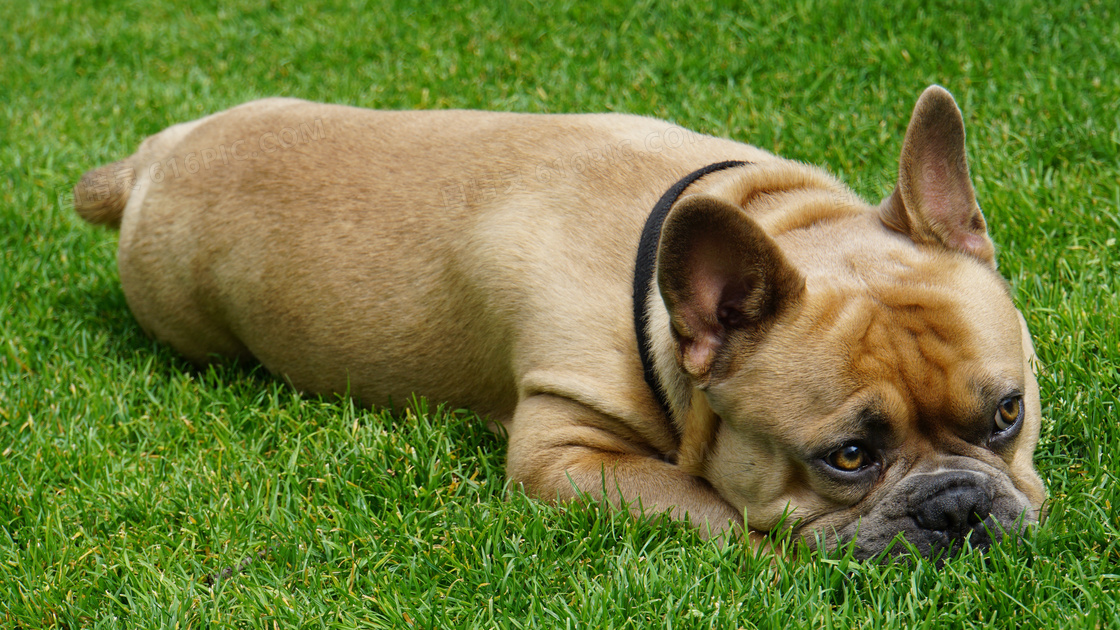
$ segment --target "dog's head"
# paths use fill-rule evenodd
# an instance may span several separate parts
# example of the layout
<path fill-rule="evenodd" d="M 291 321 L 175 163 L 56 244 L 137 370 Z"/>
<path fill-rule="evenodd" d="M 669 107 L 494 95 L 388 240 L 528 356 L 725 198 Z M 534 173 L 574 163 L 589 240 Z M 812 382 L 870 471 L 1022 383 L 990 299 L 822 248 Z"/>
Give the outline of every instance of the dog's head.
<path fill-rule="evenodd" d="M 1041 423 L 1038 387 L 1032 369 L 1034 353 L 1026 326 L 995 267 L 992 245 L 969 178 L 961 114 L 948 91 L 932 86 L 920 97 L 905 136 L 897 188 L 878 208 L 866 205 L 822 173 L 781 161 L 745 167 L 717 194 L 692 195 L 677 202 L 664 223 L 656 279 L 669 316 L 679 383 L 688 383 L 690 399 L 679 463 L 709 481 L 730 504 L 745 511 L 748 530 L 770 531 L 785 519 L 811 542 L 821 540 L 830 546 L 854 540 L 859 557 L 880 554 L 900 533 L 926 555 L 970 544 L 983 547 L 1004 532 L 1017 532 L 1038 519 L 1046 491 L 1031 462 Z"/>

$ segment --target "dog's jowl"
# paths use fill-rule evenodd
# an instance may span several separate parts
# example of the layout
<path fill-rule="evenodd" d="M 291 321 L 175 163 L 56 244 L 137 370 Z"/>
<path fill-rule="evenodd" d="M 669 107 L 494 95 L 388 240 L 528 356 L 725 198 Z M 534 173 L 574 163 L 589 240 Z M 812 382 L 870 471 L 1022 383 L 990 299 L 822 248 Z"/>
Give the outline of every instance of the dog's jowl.
<path fill-rule="evenodd" d="M 504 427 L 510 439 L 507 474 L 533 496 L 556 501 L 588 495 L 693 522 L 706 534 L 745 530 L 756 544 L 781 523 L 814 544 L 853 543 L 861 558 L 878 554 L 901 534 L 925 554 L 984 544 L 1037 521 L 1046 491 L 1031 462 L 1041 423 L 1030 336 L 995 266 L 994 250 L 970 180 L 961 113 L 949 93 L 935 85 L 921 94 L 902 142 L 897 186 L 882 204 L 869 205 L 824 171 L 739 143 L 696 134 L 657 120 L 616 114 L 532 115 L 467 111 L 376 111 L 283 99 L 258 100 L 148 137 L 132 157 L 87 173 L 75 189 L 77 212 L 92 222 L 120 228 L 119 269 L 126 300 L 145 331 L 200 364 L 221 356 L 254 359 L 304 392 L 346 392 L 374 406 L 416 394 L 476 410 Z"/>

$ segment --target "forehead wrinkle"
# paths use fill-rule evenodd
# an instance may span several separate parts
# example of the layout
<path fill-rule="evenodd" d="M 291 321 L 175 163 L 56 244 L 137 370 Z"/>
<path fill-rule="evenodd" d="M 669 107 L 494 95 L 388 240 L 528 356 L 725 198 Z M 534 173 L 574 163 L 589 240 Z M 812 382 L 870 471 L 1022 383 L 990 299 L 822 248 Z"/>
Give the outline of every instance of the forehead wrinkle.
<path fill-rule="evenodd" d="M 808 444 L 815 450 L 836 447 L 842 443 L 854 440 L 865 440 L 892 442 L 902 432 L 903 427 L 897 426 L 894 419 L 898 414 L 892 412 L 892 397 L 874 389 L 860 389 L 851 395 L 850 401 L 833 412 L 810 423 Z"/>
<path fill-rule="evenodd" d="M 784 377 L 774 382 L 794 382 L 809 395 L 816 413 L 808 419 L 801 408 L 789 409 L 790 426 L 802 426 L 802 436 L 790 436 L 791 443 L 808 438 L 813 443 L 842 431 L 853 437 L 885 431 L 889 440 L 898 440 L 916 430 L 937 441 L 971 434 L 997 389 L 1005 389 L 1007 379 L 993 372 L 994 340 L 988 331 L 998 327 L 976 327 L 973 320 L 987 322 L 998 312 L 1000 300 L 1007 300 L 1008 285 L 997 273 L 956 255 L 902 250 L 873 251 L 865 248 L 859 256 L 867 256 L 863 263 L 849 267 L 830 265 L 807 275 L 807 297 L 793 328 L 801 334 L 782 338 L 783 362 L 758 362 L 763 372 Z M 874 409 L 882 424 L 874 431 L 859 423 Z M 826 376 L 829 387 L 817 386 Z"/>
<path fill-rule="evenodd" d="M 963 368 L 976 359 L 969 342 L 970 332 L 956 304 L 935 287 L 911 284 L 903 286 L 878 287 L 865 293 L 857 306 L 859 329 L 849 346 L 850 366 L 856 379 L 890 386 L 901 398 L 906 408 L 908 422 L 918 421 L 925 425 L 960 417 L 962 411 L 956 405 L 971 397 L 960 395 L 970 390 Z"/>

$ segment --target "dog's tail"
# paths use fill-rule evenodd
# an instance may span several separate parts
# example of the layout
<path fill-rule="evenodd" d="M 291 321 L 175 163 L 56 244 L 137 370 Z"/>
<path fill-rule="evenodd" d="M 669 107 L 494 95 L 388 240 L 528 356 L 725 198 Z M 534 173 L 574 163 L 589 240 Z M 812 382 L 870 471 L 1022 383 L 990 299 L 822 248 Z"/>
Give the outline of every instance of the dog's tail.
<path fill-rule="evenodd" d="M 119 229 L 126 203 L 137 182 L 136 171 L 129 158 L 114 163 L 90 170 L 84 174 L 73 190 L 74 206 L 77 213 L 88 222 Z"/>

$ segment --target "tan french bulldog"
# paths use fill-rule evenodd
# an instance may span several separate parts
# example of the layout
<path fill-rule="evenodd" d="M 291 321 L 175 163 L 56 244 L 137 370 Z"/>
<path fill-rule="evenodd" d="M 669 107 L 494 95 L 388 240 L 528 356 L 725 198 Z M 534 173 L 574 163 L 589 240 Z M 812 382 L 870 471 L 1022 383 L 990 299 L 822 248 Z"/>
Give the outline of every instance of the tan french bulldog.
<path fill-rule="evenodd" d="M 925 555 L 990 541 L 1038 520 L 1046 491 L 1031 462 L 1042 420 L 1029 333 L 996 269 L 993 248 L 970 181 L 962 116 L 948 91 L 933 85 L 920 96 L 903 143 L 897 188 L 881 205 L 868 205 L 820 169 L 783 159 L 751 146 L 700 135 L 658 120 L 624 115 L 532 115 L 467 111 L 375 111 L 286 99 L 258 100 L 148 137 L 134 156 L 87 173 L 75 189 L 75 206 L 87 220 L 120 228 L 119 270 L 126 297 L 142 328 L 199 364 L 224 356 L 256 360 L 304 392 L 348 392 L 367 404 L 388 404 L 416 393 L 479 411 L 509 432 L 508 475 L 533 496 L 564 501 L 586 494 L 640 511 L 687 519 L 708 534 L 742 530 L 758 545 L 782 522 L 815 545 L 853 542 L 859 558 L 885 551 L 900 533 Z"/>

